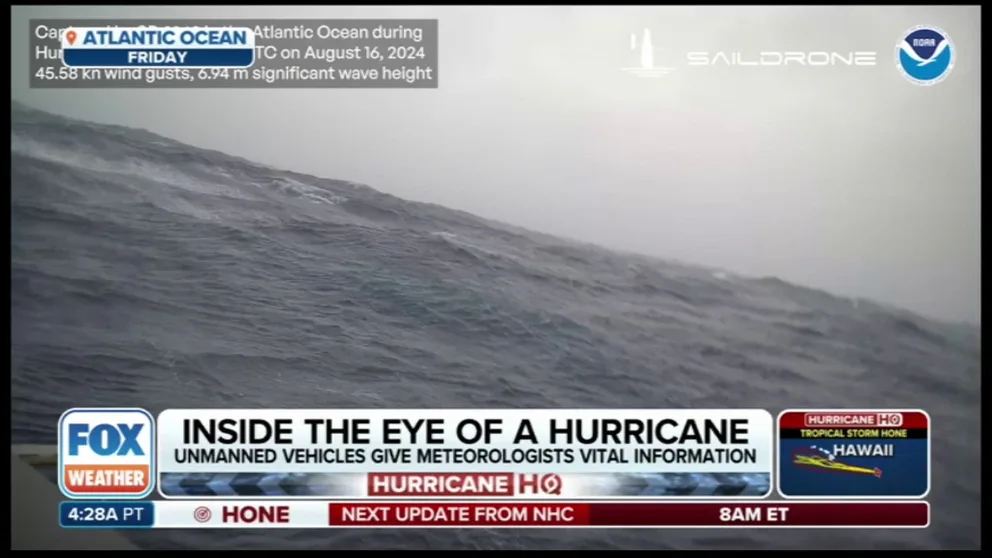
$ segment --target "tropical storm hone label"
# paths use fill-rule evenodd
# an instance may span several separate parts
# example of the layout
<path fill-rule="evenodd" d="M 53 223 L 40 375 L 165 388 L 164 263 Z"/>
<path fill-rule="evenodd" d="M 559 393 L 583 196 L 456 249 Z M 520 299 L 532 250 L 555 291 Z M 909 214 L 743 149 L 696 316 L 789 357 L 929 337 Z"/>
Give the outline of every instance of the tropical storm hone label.
<path fill-rule="evenodd" d="M 777 459 L 779 492 L 786 498 L 924 498 L 930 490 L 930 416 L 922 410 L 785 410 L 778 416 L 779 450 Z"/>

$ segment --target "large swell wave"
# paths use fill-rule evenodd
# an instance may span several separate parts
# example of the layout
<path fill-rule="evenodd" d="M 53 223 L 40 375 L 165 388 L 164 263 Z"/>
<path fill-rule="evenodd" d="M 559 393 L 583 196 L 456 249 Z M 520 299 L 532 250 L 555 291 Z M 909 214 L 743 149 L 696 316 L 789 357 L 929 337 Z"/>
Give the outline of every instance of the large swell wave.
<path fill-rule="evenodd" d="M 279 170 L 136 130 L 79 122 L 12 104 L 12 437 L 19 442 L 52 442 L 59 412 L 77 405 L 142 406 L 155 412 L 168 407 L 760 407 L 923 407 L 935 420 L 932 527 L 925 531 L 414 531 L 182 531 L 139 533 L 134 540 L 150 548 L 977 548 L 980 543 L 980 329 L 938 323 L 872 303 L 840 298 L 773 279 L 752 279 L 610 251 L 524 231 L 437 206 L 401 200 L 364 186 Z"/>

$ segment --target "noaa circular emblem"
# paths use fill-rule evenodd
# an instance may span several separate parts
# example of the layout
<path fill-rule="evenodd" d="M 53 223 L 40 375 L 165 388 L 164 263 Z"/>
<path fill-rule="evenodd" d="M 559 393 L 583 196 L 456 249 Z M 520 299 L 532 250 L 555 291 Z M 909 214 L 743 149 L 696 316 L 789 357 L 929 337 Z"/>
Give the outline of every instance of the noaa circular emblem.
<path fill-rule="evenodd" d="M 948 35 L 942 30 L 936 27 L 926 26 L 919 26 L 909 30 L 896 47 L 896 66 L 909 81 L 915 84 L 925 86 L 937 84 L 944 80 L 954 67 L 956 55 L 954 46 Z"/>

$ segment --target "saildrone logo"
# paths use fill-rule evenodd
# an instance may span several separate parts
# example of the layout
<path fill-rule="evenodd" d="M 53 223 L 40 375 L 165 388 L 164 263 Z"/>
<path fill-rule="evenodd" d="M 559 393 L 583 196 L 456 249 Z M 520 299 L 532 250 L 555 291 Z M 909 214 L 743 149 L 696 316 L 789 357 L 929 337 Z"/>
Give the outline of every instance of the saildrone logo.
<path fill-rule="evenodd" d="M 650 29 L 644 29 L 639 41 L 636 33 L 631 33 L 630 38 L 630 50 L 636 54 L 639 64 L 635 66 L 624 67 L 622 70 L 635 76 L 645 78 L 657 78 L 667 74 L 674 70 L 674 68 L 668 67 L 663 67 L 655 65 L 654 56 L 656 49 L 653 44 Z"/>
<path fill-rule="evenodd" d="M 956 50 L 948 35 L 939 28 L 927 26 L 918 26 L 908 31 L 896 47 L 896 64 L 901 73 L 912 83 L 923 86 L 934 85 L 944 80 L 953 68 L 956 56 Z"/>

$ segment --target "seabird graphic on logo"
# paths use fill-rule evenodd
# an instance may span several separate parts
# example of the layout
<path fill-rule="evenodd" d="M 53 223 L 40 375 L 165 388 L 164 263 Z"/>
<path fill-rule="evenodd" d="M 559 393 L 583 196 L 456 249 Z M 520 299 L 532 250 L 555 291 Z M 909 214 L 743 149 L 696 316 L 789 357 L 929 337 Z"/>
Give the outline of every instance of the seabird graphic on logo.
<path fill-rule="evenodd" d="M 882 478 L 882 472 L 880 468 L 871 468 L 855 466 L 836 461 L 835 456 L 823 448 L 814 445 L 807 448 L 797 448 L 792 453 L 792 464 L 796 467 L 817 472 L 828 473 L 837 473 L 871 475 L 877 478 Z"/>
<path fill-rule="evenodd" d="M 659 67 L 654 65 L 654 53 L 655 49 L 651 39 L 651 34 L 649 29 L 644 29 L 639 47 L 640 55 L 639 60 L 641 65 L 630 67 L 621 68 L 624 71 L 639 77 L 650 78 L 656 78 L 669 73 L 675 69 L 668 67 Z M 638 51 L 638 42 L 636 33 L 630 34 L 630 51 Z"/>
<path fill-rule="evenodd" d="M 937 84 L 944 80 L 953 68 L 956 56 L 956 50 L 948 35 L 941 29 L 929 26 L 918 26 L 908 31 L 896 47 L 896 66 L 905 77 L 912 83 L 925 86 Z"/>

